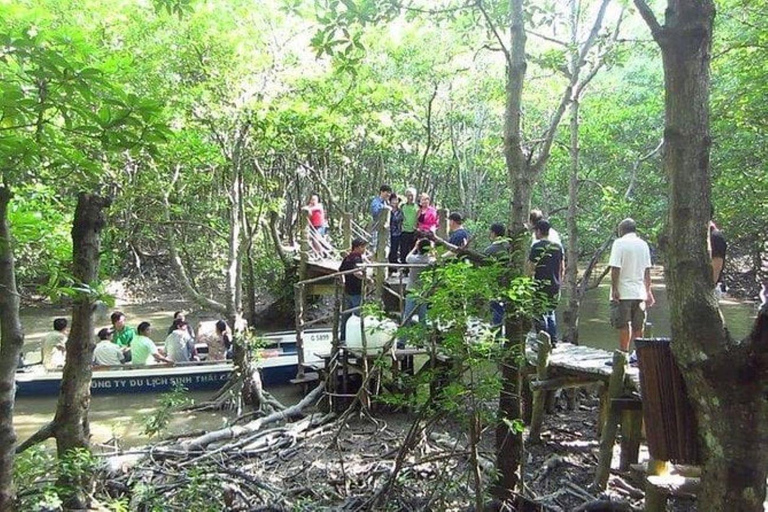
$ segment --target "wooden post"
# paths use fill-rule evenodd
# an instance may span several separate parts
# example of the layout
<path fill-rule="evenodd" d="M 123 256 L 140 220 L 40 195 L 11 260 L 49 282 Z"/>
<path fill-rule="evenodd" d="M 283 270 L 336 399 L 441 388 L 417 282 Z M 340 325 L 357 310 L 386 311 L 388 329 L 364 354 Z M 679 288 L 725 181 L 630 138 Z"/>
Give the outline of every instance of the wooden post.
<path fill-rule="evenodd" d="M 548 392 L 545 390 L 536 390 L 533 394 L 533 404 L 530 429 L 529 434 L 529 441 L 534 442 L 538 442 L 540 438 L 541 427 L 543 422 L 546 399 Z M 552 349 L 550 335 L 542 330 L 538 335 L 537 375 L 537 379 L 540 383 L 546 381 L 548 377 L 549 356 Z"/>
<path fill-rule="evenodd" d="M 607 485 L 618 426 L 620 413 L 617 409 L 611 402 L 612 399 L 617 398 L 623 393 L 627 359 L 627 353 L 619 350 L 615 350 L 613 358 L 613 370 L 609 382 L 607 404 L 608 410 L 606 423 L 603 425 L 599 453 L 599 459 L 594 481 L 592 485 L 594 489 L 601 490 L 605 490 Z"/>
<path fill-rule="evenodd" d="M 298 282 L 294 287 L 295 302 L 296 334 L 296 343 L 298 363 L 298 369 L 296 379 L 304 379 L 304 357 L 303 342 L 304 320 L 305 292 L 305 286 Z"/>
<path fill-rule="evenodd" d="M 334 289 L 333 315 L 332 326 L 332 348 L 330 361 L 326 370 L 328 381 L 325 388 L 330 392 L 327 394 L 329 398 L 329 411 L 335 411 L 334 396 L 337 392 L 337 369 L 340 361 L 339 354 L 339 344 L 340 314 L 343 307 L 342 304 L 341 290 L 343 285 L 343 278 L 337 276 L 333 281 Z"/>
<path fill-rule="evenodd" d="M 308 279 L 308 264 L 310 251 L 309 228 L 308 217 L 302 212 L 299 216 L 299 257 L 299 282 Z"/>
<path fill-rule="evenodd" d="M 366 387 L 369 385 L 368 381 L 369 367 L 368 369 L 367 346 L 367 338 L 365 330 L 365 317 L 363 312 L 363 308 L 365 304 L 367 283 L 366 269 L 363 269 L 364 276 L 362 281 L 361 292 L 361 300 L 359 313 L 360 319 L 362 354 L 362 368 L 363 372 L 362 377 L 362 384 L 364 389 L 361 390 L 361 404 L 364 409 L 370 410 L 370 396 Z"/>
<path fill-rule="evenodd" d="M 642 410 L 635 408 L 622 410 L 621 415 L 621 445 L 620 470 L 625 471 L 629 470 L 631 465 L 638 462 L 640 444 L 641 442 L 642 418 Z"/>
<path fill-rule="evenodd" d="M 654 476 L 664 476 L 669 474 L 669 467 L 667 461 L 662 461 L 651 458 L 648 463 L 645 490 L 645 512 L 665 512 L 668 496 L 666 492 L 653 485 L 647 477 Z"/>
<path fill-rule="evenodd" d="M 344 212 L 342 219 L 342 250 L 347 251 L 351 248 L 352 234 L 352 215 L 348 212 Z"/>
<path fill-rule="evenodd" d="M 438 209 L 438 223 L 436 233 L 439 237 L 443 239 L 447 239 L 449 234 L 448 219 L 450 212 L 447 208 Z"/>
<path fill-rule="evenodd" d="M 391 210 L 385 208 L 381 210 L 379 216 L 377 240 L 377 244 L 375 248 L 375 262 L 383 262 L 387 261 L 387 256 L 386 252 L 387 242 L 389 235 Z M 377 297 L 383 300 L 383 293 L 385 278 L 387 272 L 387 268 L 382 266 L 375 269 L 375 287 Z"/>

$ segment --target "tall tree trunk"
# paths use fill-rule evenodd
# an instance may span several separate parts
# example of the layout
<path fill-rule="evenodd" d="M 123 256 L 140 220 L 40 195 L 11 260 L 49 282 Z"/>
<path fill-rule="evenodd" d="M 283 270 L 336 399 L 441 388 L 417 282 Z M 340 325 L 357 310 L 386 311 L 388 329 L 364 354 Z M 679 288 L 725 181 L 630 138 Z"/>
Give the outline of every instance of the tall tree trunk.
<path fill-rule="evenodd" d="M 665 77 L 665 134 L 664 168 L 669 179 L 670 201 L 668 263 L 666 269 L 674 353 L 679 364 L 697 415 L 704 459 L 699 508 L 702 512 L 731 510 L 743 512 L 763 512 L 768 464 L 768 402 L 764 395 L 766 378 L 765 358 L 768 348 L 758 335 L 737 344 L 728 335 L 713 292 L 714 286 L 707 246 L 710 199 L 709 66 L 715 10 L 713 0 L 668 0 L 665 25 L 661 27 L 646 2 L 635 0 L 636 5 L 650 27 L 654 37 L 661 47 Z"/>
<path fill-rule="evenodd" d="M 13 471 L 16 437 L 13 425 L 13 417 L 15 394 L 15 376 L 19 357 L 23 344 L 24 336 L 19 317 L 19 297 L 16 286 L 12 239 L 7 215 L 9 202 L 12 198 L 12 192 L 6 187 L 0 187 L 0 511 L 15 511 L 15 494 L 13 486 Z"/>
<path fill-rule="evenodd" d="M 579 293 L 578 278 L 578 262 L 579 258 L 578 231 L 576 218 L 578 211 L 579 168 L 580 164 L 579 129 L 580 98 L 575 93 L 569 106 L 570 120 L 570 144 L 569 148 L 570 164 L 568 195 L 567 225 L 568 241 L 566 249 L 566 284 L 568 291 L 568 303 L 563 316 L 565 331 L 562 338 L 572 343 L 578 344 L 579 309 L 581 297 Z M 580 70 L 580 55 L 578 49 L 578 16 L 580 5 L 579 0 L 570 0 L 570 17 L 569 21 L 571 30 L 570 40 L 571 44 L 570 72 L 578 74 Z"/>
<path fill-rule="evenodd" d="M 93 341 L 94 325 L 92 311 L 97 297 L 91 292 L 79 292 L 74 300 L 72 322 L 66 345 L 66 357 L 56 414 L 53 421 L 59 459 L 75 448 L 90 448 L 90 435 L 88 413 L 90 402 L 91 369 L 95 345 Z M 101 240 L 101 232 L 106 222 L 104 209 L 110 205 L 110 200 L 96 195 L 81 193 L 78 198 L 72 229 L 73 253 L 73 277 L 80 286 L 92 287 L 98 283 Z M 84 488 L 89 480 L 72 482 L 65 479 L 61 483 L 73 491 L 67 506 L 76 509 L 87 508 L 89 504 L 88 493 Z"/>
<path fill-rule="evenodd" d="M 570 105 L 570 151 L 569 198 L 567 218 L 568 241 L 566 251 L 567 264 L 566 269 L 566 284 L 568 291 L 568 304 L 563 316 L 565 331 L 562 338 L 572 343 L 579 344 L 579 313 L 581 297 L 578 279 L 579 237 L 576 217 L 578 213 L 579 157 L 579 102 L 577 97 Z"/>
<path fill-rule="evenodd" d="M 523 0 L 510 0 L 509 5 L 511 19 L 510 32 L 510 47 L 507 52 L 505 121 L 504 126 L 504 154 L 513 198 L 510 217 L 511 233 L 515 246 L 513 250 L 515 256 L 510 269 L 511 274 L 522 275 L 527 254 L 527 237 L 524 223 L 530 208 L 532 185 L 529 168 L 523 154 L 521 125 L 523 85 L 527 66 L 525 52 L 526 37 L 524 27 Z M 506 332 L 507 356 L 501 364 L 502 384 L 499 401 L 499 421 L 496 432 L 496 463 L 498 478 L 492 488 L 493 496 L 503 501 L 511 498 L 518 484 L 523 445 L 521 432 L 511 427 L 512 423 L 522 420 L 520 396 L 520 373 L 516 356 L 524 346 L 524 334 L 527 329 L 527 319 L 516 316 L 508 315 L 505 324 Z"/>

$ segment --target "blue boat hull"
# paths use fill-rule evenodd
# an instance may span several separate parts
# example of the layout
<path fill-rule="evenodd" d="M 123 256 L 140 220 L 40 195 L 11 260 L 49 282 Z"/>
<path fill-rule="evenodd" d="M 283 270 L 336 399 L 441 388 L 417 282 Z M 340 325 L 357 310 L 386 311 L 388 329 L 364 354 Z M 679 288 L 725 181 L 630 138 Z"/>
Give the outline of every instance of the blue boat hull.
<path fill-rule="evenodd" d="M 234 367 L 231 362 L 221 362 L 185 363 L 174 366 L 159 365 L 139 367 L 129 365 L 93 370 L 91 389 L 92 395 L 103 395 L 145 393 L 160 393 L 168 391 L 180 385 L 191 391 L 218 390 L 228 381 Z M 255 361 L 261 372 L 262 382 L 266 387 L 287 384 L 296 376 L 298 369 L 298 361 L 295 338 L 295 333 L 286 332 L 263 336 L 268 343 L 262 354 L 262 358 Z M 35 371 L 18 371 L 16 378 L 16 395 L 20 397 L 35 396 L 50 396 L 59 394 L 61 380 L 61 371 L 51 372 L 43 372 L 41 367 L 37 367 Z M 331 336 L 328 330 L 309 331 L 306 338 L 304 354 L 306 362 L 319 362 L 314 352 L 329 350 Z"/>

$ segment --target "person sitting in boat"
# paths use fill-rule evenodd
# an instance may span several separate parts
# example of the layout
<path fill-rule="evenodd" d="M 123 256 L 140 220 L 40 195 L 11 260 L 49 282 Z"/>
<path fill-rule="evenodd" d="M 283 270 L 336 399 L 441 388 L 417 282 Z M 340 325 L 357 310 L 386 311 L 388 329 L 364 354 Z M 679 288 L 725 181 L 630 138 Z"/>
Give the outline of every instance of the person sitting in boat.
<path fill-rule="evenodd" d="M 68 334 L 68 320 L 65 318 L 56 318 L 53 323 L 53 331 L 49 333 L 43 338 L 41 347 L 42 363 L 46 370 L 54 370 L 63 366 L 65 361 L 65 345 Z"/>
<path fill-rule="evenodd" d="M 130 343 L 131 357 L 131 363 L 135 365 L 142 365 L 153 364 L 156 362 L 164 362 L 172 365 L 174 361 L 166 356 L 158 348 L 152 339 L 149 338 L 152 325 L 148 322 L 141 322 L 138 327 L 136 336 L 134 336 Z"/>
<path fill-rule="evenodd" d="M 111 314 L 110 318 L 113 326 L 112 335 L 112 340 L 124 353 L 126 362 L 130 362 L 131 358 L 130 345 L 137 332 L 133 328 L 126 325 L 126 317 L 124 313 L 120 311 L 116 311 Z"/>
<path fill-rule="evenodd" d="M 102 328 L 97 334 L 99 341 L 94 350 L 94 366 L 115 366 L 120 365 L 124 362 L 125 358 L 123 351 L 117 345 L 111 341 L 111 330 L 108 328 Z"/>
<path fill-rule="evenodd" d="M 215 325 L 215 335 L 208 337 L 207 343 L 208 347 L 208 353 L 207 360 L 218 360 L 218 361 L 232 358 L 231 350 L 232 345 L 231 340 L 231 332 L 225 320 L 218 320 Z"/>
<path fill-rule="evenodd" d="M 186 362 L 194 360 L 195 354 L 194 340 L 189 334 L 187 321 L 181 318 L 177 318 L 173 324 L 171 333 L 165 338 L 165 350 L 168 357 L 175 362 Z"/>
<path fill-rule="evenodd" d="M 173 316 L 173 321 L 168 330 L 168 336 L 175 330 L 175 322 L 179 319 L 186 322 L 186 311 L 176 311 Z M 192 339 L 196 338 L 194 330 L 191 324 L 188 321 L 187 326 L 187 331 L 189 335 Z"/>

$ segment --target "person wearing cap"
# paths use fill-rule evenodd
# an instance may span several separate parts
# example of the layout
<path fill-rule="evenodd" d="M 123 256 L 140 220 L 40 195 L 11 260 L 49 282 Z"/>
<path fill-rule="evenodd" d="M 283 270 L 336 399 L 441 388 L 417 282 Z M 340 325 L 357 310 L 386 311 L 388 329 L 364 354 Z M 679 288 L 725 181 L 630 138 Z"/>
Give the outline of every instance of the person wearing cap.
<path fill-rule="evenodd" d="M 651 288 L 651 258 L 648 244 L 637 235 L 635 220 L 628 218 L 621 221 L 618 226 L 618 238 L 613 243 L 609 260 L 611 271 L 611 325 L 619 331 L 619 344 L 622 351 L 629 352 L 631 339 L 643 337 L 647 307 L 651 307 L 655 301 Z"/>
<path fill-rule="evenodd" d="M 344 290 L 343 311 L 361 306 L 362 301 L 362 281 L 365 277 L 364 270 L 360 269 L 356 272 L 351 272 L 344 275 Z M 366 262 L 365 253 L 367 242 L 361 238 L 356 238 L 352 240 L 351 249 L 340 265 L 339 270 L 341 272 L 357 269 L 362 264 Z M 341 331 L 339 336 L 340 340 L 345 340 L 346 332 L 346 324 L 352 313 L 344 313 L 341 318 L 340 327 Z"/>
<path fill-rule="evenodd" d="M 111 341 L 112 331 L 108 328 L 103 328 L 98 333 L 99 340 L 94 350 L 94 365 L 99 366 L 112 366 L 121 365 L 125 359 L 123 352 L 116 344 Z"/>
<path fill-rule="evenodd" d="M 529 274 L 533 276 L 537 289 L 543 302 L 543 313 L 535 319 L 536 331 L 547 331 L 553 344 L 557 341 L 557 330 L 555 310 L 559 301 L 561 284 L 565 269 L 562 245 L 549 241 L 550 225 L 547 220 L 541 219 L 536 224 L 534 231 L 537 241 L 530 249 L 528 260 Z"/>

